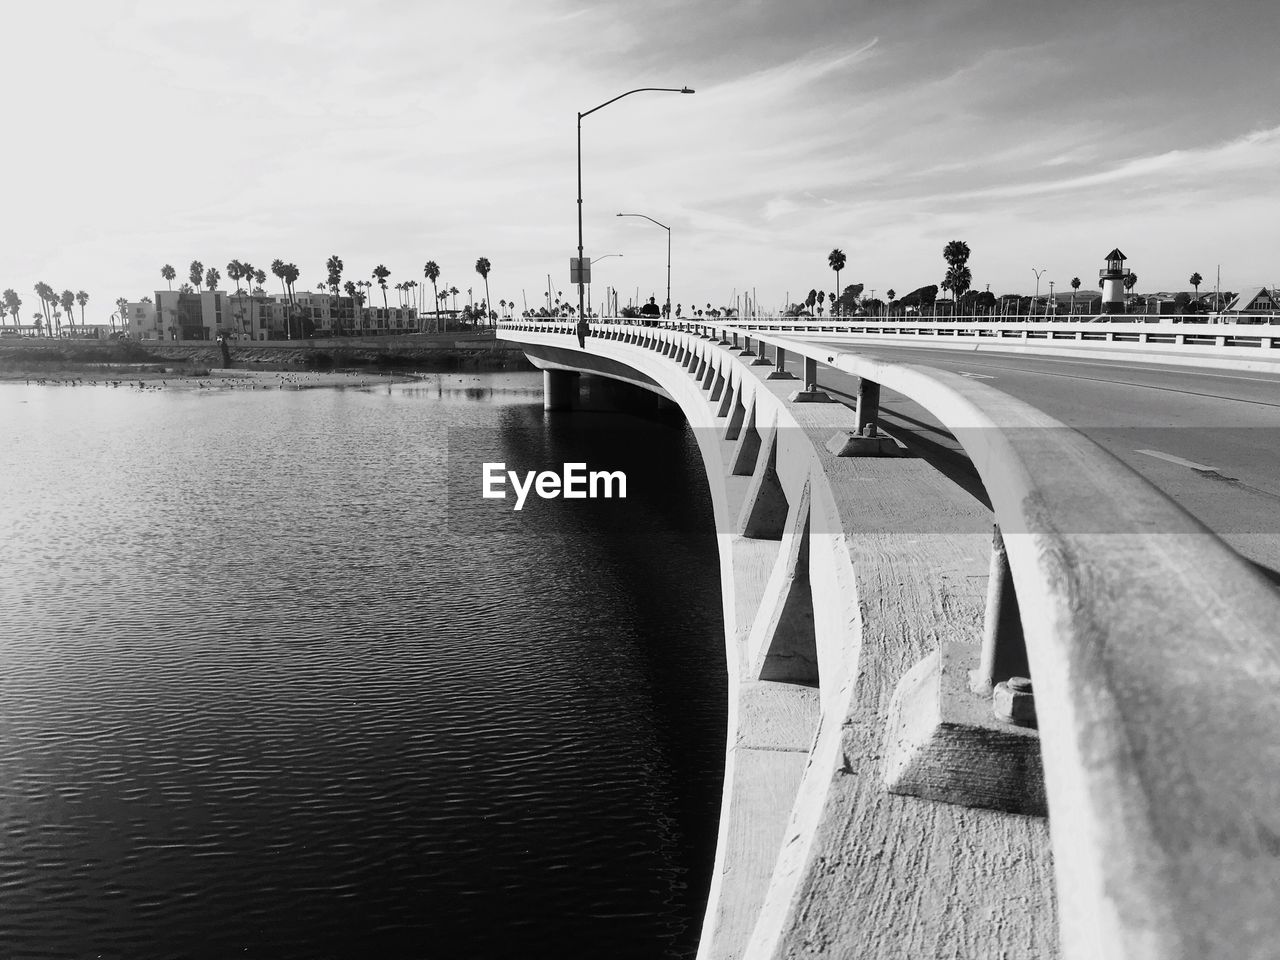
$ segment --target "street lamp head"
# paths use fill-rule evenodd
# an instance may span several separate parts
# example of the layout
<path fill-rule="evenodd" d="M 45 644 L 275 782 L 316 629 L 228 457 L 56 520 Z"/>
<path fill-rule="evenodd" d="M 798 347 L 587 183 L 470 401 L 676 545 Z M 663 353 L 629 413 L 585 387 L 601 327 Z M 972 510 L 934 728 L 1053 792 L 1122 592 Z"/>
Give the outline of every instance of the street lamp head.
<path fill-rule="evenodd" d="M 694 90 L 686 86 L 681 88 L 679 92 L 682 94 L 694 94 L 695 92 Z"/>

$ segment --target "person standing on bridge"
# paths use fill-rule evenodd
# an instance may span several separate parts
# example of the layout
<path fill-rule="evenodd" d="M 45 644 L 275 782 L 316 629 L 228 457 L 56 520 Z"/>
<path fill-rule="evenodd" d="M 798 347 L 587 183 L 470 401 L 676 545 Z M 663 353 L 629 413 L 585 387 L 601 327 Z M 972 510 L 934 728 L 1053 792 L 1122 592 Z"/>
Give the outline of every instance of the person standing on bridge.
<path fill-rule="evenodd" d="M 580 348 L 585 349 L 585 338 L 590 332 L 589 324 L 586 318 L 582 316 L 577 323 L 576 330 Z"/>

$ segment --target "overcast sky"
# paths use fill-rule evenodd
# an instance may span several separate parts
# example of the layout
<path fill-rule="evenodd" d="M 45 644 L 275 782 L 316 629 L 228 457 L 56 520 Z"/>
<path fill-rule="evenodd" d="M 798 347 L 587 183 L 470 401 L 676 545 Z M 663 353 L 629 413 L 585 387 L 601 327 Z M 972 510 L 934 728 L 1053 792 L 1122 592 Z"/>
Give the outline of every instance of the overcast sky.
<path fill-rule="evenodd" d="M 106 322 L 114 300 L 164 289 L 159 267 L 171 262 L 183 279 L 193 258 L 225 271 L 228 260 L 296 262 L 305 289 L 324 281 L 327 256 L 342 256 L 346 279 L 365 279 L 382 262 L 395 282 L 418 279 L 428 258 L 441 264 L 443 282 L 484 292 L 474 261 L 489 258 L 491 298 L 541 304 L 548 280 L 569 299 L 568 258 L 576 253 L 575 115 L 635 86 L 694 87 L 696 95 L 634 94 L 583 120 L 584 217 L 587 255 L 624 254 L 596 265 L 597 299 L 606 284 L 663 300 L 666 231 L 621 211 L 647 214 L 673 228 L 673 302 L 720 305 L 753 287 L 766 307 L 835 285 L 826 255 L 839 246 L 849 260 L 840 280 L 899 293 L 943 279 L 945 242 L 966 240 L 975 289 L 1031 292 L 1039 268 L 1063 290 L 1074 275 L 1093 290 L 1104 253 L 1119 245 L 1144 290 L 1185 289 L 1194 270 L 1211 290 L 1220 263 L 1224 290 L 1280 280 L 1280 7 L 1274 0 L 1074 0 L 1049 4 L 1027 0 L 616 0 L 509 0 L 344 2 L 321 0 L 62 2 L 8 4 L 3 15 L 0 287 L 16 288 L 30 317 L 36 281 L 90 293 L 89 321 Z"/>

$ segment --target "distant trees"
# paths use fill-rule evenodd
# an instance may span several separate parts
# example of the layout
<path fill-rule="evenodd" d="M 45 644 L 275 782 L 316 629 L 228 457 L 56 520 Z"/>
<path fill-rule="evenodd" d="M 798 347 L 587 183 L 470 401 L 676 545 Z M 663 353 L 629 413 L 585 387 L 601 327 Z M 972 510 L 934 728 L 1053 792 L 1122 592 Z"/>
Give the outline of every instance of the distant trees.
<path fill-rule="evenodd" d="M 173 266 L 168 264 L 162 265 L 161 272 L 162 279 L 165 279 L 168 285 L 168 289 L 172 291 L 172 281 L 176 276 L 176 272 Z"/>
<path fill-rule="evenodd" d="M 240 280 L 246 276 L 244 266 L 239 260 L 231 260 L 227 265 L 226 269 L 228 278 L 235 282 L 237 295 L 241 294 Z"/>
<path fill-rule="evenodd" d="M 948 267 L 942 287 L 952 292 L 953 304 L 970 288 L 972 276 L 967 264 L 970 254 L 970 249 L 966 242 L 952 240 L 944 246 L 943 255 Z"/>
<path fill-rule="evenodd" d="M 204 278 L 204 283 L 211 292 L 216 290 L 217 286 L 221 279 L 221 275 L 216 267 L 209 267 L 206 272 Z"/>
<path fill-rule="evenodd" d="M 905 295 L 898 301 L 898 305 L 905 309 L 913 307 L 917 309 L 932 306 L 936 299 L 939 288 L 938 285 L 926 285 Z"/>
<path fill-rule="evenodd" d="M 1074 314 L 1074 302 L 1076 294 L 1080 287 L 1082 282 L 1079 277 L 1073 277 L 1070 283 L 1073 291 L 1071 301 L 1070 311 Z"/>
<path fill-rule="evenodd" d="M 435 310 L 437 322 L 436 327 L 436 332 L 440 331 L 439 305 L 440 301 L 439 292 L 437 288 L 437 281 L 440 275 L 440 266 L 433 260 L 428 260 L 425 264 L 423 269 L 425 278 L 432 284 L 433 290 L 433 298 L 435 302 Z"/>
<path fill-rule="evenodd" d="M 835 273 L 836 277 L 836 290 L 840 290 L 840 273 L 844 268 L 846 264 L 846 256 L 840 249 L 836 248 L 828 254 L 828 264 Z"/>
<path fill-rule="evenodd" d="M 287 300 L 288 292 L 285 279 L 285 263 L 280 259 L 276 259 L 271 262 L 270 269 L 272 274 L 280 280 L 282 287 L 282 294 Z"/>
<path fill-rule="evenodd" d="M 20 326 L 19 312 L 22 302 L 16 291 L 10 288 L 3 291 L 3 302 L 4 310 L 8 311 L 13 318 L 15 326 Z"/>
<path fill-rule="evenodd" d="M 42 308 L 37 321 L 37 333 L 41 332 L 42 326 L 41 321 L 48 321 L 52 311 L 52 304 L 56 302 L 56 294 L 51 286 L 42 281 L 34 284 L 34 290 L 40 299 Z M 43 328 L 47 334 L 51 331 L 51 324 L 45 323 Z"/>
<path fill-rule="evenodd" d="M 85 307 L 89 299 L 88 292 L 81 290 L 76 293 L 75 297 L 76 303 L 81 307 L 81 326 L 83 330 L 85 322 Z"/>
<path fill-rule="evenodd" d="M 836 301 L 836 308 L 841 315 L 851 315 L 857 312 L 859 305 L 859 299 L 864 289 L 864 285 L 860 283 L 846 286 Z"/>
<path fill-rule="evenodd" d="M 484 308 L 485 318 L 489 319 L 490 310 L 489 306 L 490 302 L 490 297 L 488 283 L 488 278 L 491 268 L 490 261 L 484 257 L 479 257 L 475 265 L 476 272 L 482 276 L 485 286 L 485 301 Z"/>
<path fill-rule="evenodd" d="M 202 263 L 197 260 L 193 260 L 190 265 L 189 270 L 189 280 L 194 290 L 198 290 L 202 285 L 205 275 L 205 269 Z"/>
<path fill-rule="evenodd" d="M 1203 282 L 1203 278 L 1199 272 L 1193 272 L 1189 279 L 1189 281 L 1195 290 L 1197 299 L 1198 297 L 1198 291 L 1199 285 Z"/>
<path fill-rule="evenodd" d="M 381 289 L 384 301 L 384 310 L 388 309 L 386 297 L 387 285 L 386 281 L 390 274 L 390 270 L 382 264 L 378 264 L 374 269 L 371 275 L 375 278 Z"/>

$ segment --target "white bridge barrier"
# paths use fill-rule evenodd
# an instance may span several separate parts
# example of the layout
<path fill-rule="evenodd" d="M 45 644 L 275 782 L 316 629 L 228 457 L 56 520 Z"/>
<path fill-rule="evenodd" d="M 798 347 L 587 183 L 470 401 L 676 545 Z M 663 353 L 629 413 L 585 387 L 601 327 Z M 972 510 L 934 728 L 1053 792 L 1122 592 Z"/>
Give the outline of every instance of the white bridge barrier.
<path fill-rule="evenodd" d="M 602 372 L 626 364 L 638 382 L 680 403 L 692 425 L 718 431 L 704 454 L 718 514 L 737 517 L 720 543 L 730 657 L 731 727 L 717 868 L 699 956 L 1040 956 L 1060 951 L 1070 958 L 1273 957 L 1280 939 L 1280 594 L 1218 537 L 1100 447 L 1030 406 L 969 378 L 912 364 L 891 363 L 777 334 L 825 334 L 832 325 L 717 322 L 656 327 L 596 324 L 582 351 L 570 323 L 513 322 L 498 331 L 546 369 Z M 918 402 L 955 435 L 983 480 L 998 527 L 984 606 L 963 585 L 974 535 L 932 536 L 878 523 L 876 510 L 964 510 L 919 460 L 848 460 L 848 452 L 886 452 L 875 423 L 881 386 Z M 894 321 L 873 331 L 887 337 L 1037 338 L 1129 334 L 1131 325 L 1053 324 L 1014 332 L 1002 324 L 954 324 L 952 333 Z M 779 730 L 809 707 L 820 715 L 791 741 L 809 745 L 804 768 L 768 764 L 746 749 L 759 716 L 774 708 Z M 1272 351 L 1280 337 L 1219 326 L 1172 333 L 1173 341 L 1132 341 L 1177 350 L 1208 336 L 1217 350 Z M 819 364 L 860 377 L 858 410 L 811 400 Z M 963 712 L 994 683 L 1000 696 L 1034 704 L 1034 721 L 969 719 Z M 1036 872 L 1050 860 L 1036 816 L 977 808 L 1034 812 L 1047 802 L 1057 932 Z M 763 814 L 759 779 L 769 775 L 786 828 Z M 800 584 L 812 603 L 807 635 L 792 612 Z M 804 358 L 804 382 L 782 380 L 788 351 Z M 980 677 L 949 677 L 968 650 Z M 1033 694 L 1009 683 L 1018 673 L 1030 674 Z M 847 442 L 840 451 L 821 440 L 835 429 Z M 713 468 L 729 479 L 719 494 Z"/>

